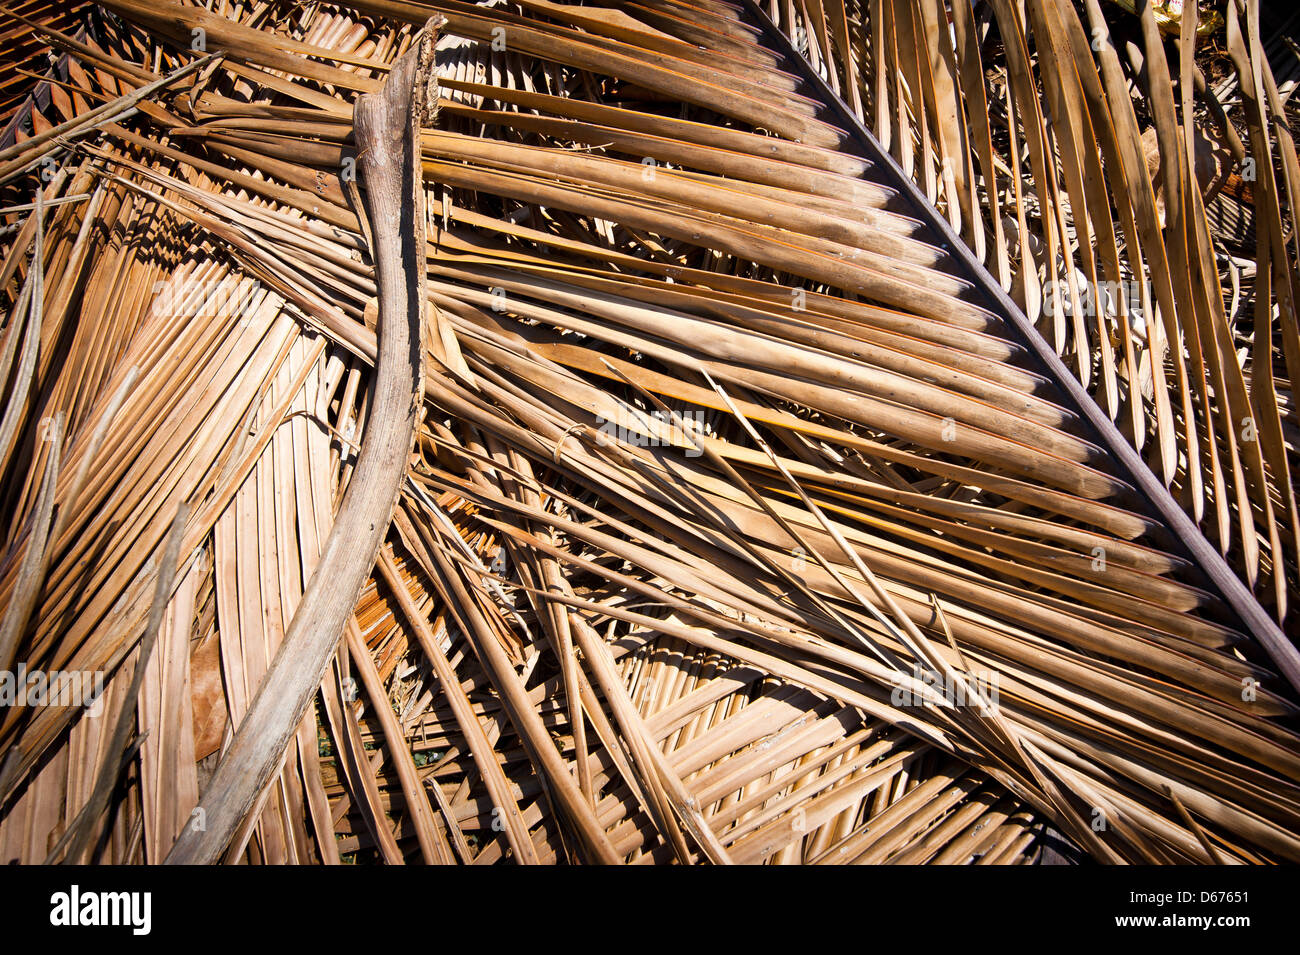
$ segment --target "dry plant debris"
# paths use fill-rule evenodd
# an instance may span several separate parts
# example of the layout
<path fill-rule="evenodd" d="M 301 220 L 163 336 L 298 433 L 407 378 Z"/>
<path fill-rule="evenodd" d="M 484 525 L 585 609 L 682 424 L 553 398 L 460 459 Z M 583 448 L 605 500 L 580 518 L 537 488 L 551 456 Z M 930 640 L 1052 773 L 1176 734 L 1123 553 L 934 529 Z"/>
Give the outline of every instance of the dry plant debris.
<path fill-rule="evenodd" d="M 1281 90 L 1263 53 L 1259 3 L 1118 6 L 1096 0 L 709 0 L 284 3 L 5 0 L 0 84 L 0 862 L 1022 864 L 1061 854 L 1111 863 L 1300 862 L 1297 448 L 1297 155 Z M 1201 69 L 1211 46 L 1238 78 L 1226 102 Z"/>

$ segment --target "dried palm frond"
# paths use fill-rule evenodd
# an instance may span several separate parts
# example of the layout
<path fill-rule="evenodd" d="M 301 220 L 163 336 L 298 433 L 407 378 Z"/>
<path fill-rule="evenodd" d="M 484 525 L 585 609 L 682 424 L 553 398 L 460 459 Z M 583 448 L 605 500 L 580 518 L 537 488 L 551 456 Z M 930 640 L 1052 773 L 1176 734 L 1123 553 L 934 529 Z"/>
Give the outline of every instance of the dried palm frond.
<path fill-rule="evenodd" d="M 807 3 L 790 0 L 766 7 L 937 205 L 1063 357 L 1277 620 L 1291 628 L 1300 573 L 1300 520 L 1297 516 L 1291 385 L 1300 373 L 1300 349 L 1294 285 L 1298 259 L 1292 228 L 1298 169 L 1294 143 L 1262 43 L 1259 3 L 1185 4 L 1177 17 L 1156 2 L 1125 3 L 1129 15 L 1095 0 L 1078 3 L 937 2 L 930 0 Z M 1196 58 L 1198 42 L 1226 50 L 1241 88 L 1240 107 L 1230 119 Z M 1249 247 L 1215 231 L 1230 195 L 1246 199 L 1261 218 Z M 1257 278 L 1243 295 L 1240 264 Z"/>
<path fill-rule="evenodd" d="M 1177 241 L 1148 208 L 1120 207 L 1123 255 L 1099 158 L 1042 126 L 1036 83 L 1053 84 L 1051 116 L 1134 113 L 1111 47 L 1099 48 L 1098 86 L 1063 87 L 1082 22 L 1068 5 L 1033 6 L 1038 69 L 1005 51 L 1035 179 L 1004 171 L 991 189 L 973 171 L 998 167 L 990 133 L 962 129 L 986 83 L 970 8 L 920 7 L 816 5 L 808 64 L 765 29 L 761 10 L 724 3 L 362 2 L 310 7 L 104 0 L 80 36 L 54 25 L 30 27 L 69 58 L 78 103 L 59 131 L 0 151 L 6 208 L 0 493 L 8 520 L 0 569 L 4 667 L 108 675 L 95 707 L 27 705 L 0 710 L 0 843 L 5 861 L 762 862 L 1016 863 L 1032 860 L 1049 827 L 1100 862 L 1300 861 L 1300 740 L 1294 732 L 1300 657 L 1281 633 L 1294 517 L 1283 425 L 1292 408 L 1238 361 L 1194 184 L 1164 188 L 1164 214 L 1188 225 Z M 1153 255 L 1201 270 L 1148 343 L 1121 319 L 1122 359 L 1098 352 L 1089 326 L 1042 318 L 1030 289 L 1096 247 L 1094 276 L 1154 275 Z M 1256 408 L 1259 443 L 1207 472 L 1185 426 L 1201 406 L 1161 404 L 1167 368 L 1219 376 L 1176 392 L 1223 417 Z M 1266 611 L 1164 489 L 1171 482 L 1228 519 L 1277 598 Z M 1142 147 L 1136 128 L 1111 127 L 1105 174 L 1127 176 Z M 940 211 L 845 122 L 845 103 L 882 136 Z M 1126 402 L 1135 446 L 1154 437 L 1162 484 L 1108 422 Z M 1270 316 L 1267 282 L 1294 253 L 1285 240 L 1255 275 L 1256 312 Z M 1183 164 L 1172 99 L 1159 107 L 1160 158 Z M 781 24 L 809 23 L 810 9 L 780 3 Z M 986 273 L 937 215 L 992 263 Z M 1094 403 L 1089 368 L 1116 390 Z M 1015 208 L 1014 256 L 1001 207 Z"/>

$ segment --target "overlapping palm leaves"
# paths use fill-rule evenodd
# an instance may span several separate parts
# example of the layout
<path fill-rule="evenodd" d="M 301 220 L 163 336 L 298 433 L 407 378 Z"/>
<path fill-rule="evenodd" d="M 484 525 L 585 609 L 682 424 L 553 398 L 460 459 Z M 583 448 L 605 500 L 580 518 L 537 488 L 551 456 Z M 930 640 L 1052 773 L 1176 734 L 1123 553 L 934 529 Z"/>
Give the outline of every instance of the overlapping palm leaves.
<path fill-rule="evenodd" d="M 422 134 L 430 308 L 423 424 L 385 546 L 282 768 L 224 854 L 254 861 L 420 861 L 1009 862 L 1027 859 L 1046 822 L 1101 861 L 1273 861 L 1300 857 L 1294 692 L 1170 539 L 1014 336 L 892 195 L 739 9 L 725 4 L 369 3 L 303 9 L 110 1 L 91 35 L 41 34 L 77 64 L 59 133 L 19 143 L 0 158 L 14 194 L 38 181 L 43 195 L 8 240 L 4 505 L 11 517 L 0 587 L 15 656 L 35 668 L 111 672 L 100 716 L 57 707 L 10 708 L 2 724 L 5 859 L 163 860 L 183 830 L 204 824 L 207 780 L 248 711 L 315 569 L 367 427 L 377 293 L 351 124 L 353 97 L 377 88 L 420 24 L 441 13 L 439 120 Z M 1078 219 L 1109 216 L 1114 192 L 1005 203 L 974 171 L 995 167 L 991 132 L 929 131 L 917 101 L 879 97 L 881 81 L 931 90 L 880 57 L 947 41 L 930 6 L 893 16 L 890 37 L 823 4 L 832 47 L 851 34 L 858 63 L 836 81 L 865 117 L 892 123 L 891 148 L 919 139 L 922 171 L 976 140 L 934 196 L 977 248 L 988 224 L 991 269 L 1030 302 L 1037 242 L 1082 256 Z M 1217 362 L 1222 387 L 1158 390 L 1156 376 L 1212 367 L 1115 322 L 1124 360 L 1101 352 L 1089 326 L 1047 324 L 1084 378 L 1112 381 L 1117 402 L 1181 488 L 1209 474 L 1189 456 L 1185 396 L 1237 415 L 1228 360 Z M 1268 503 L 1284 529 L 1258 547 L 1260 568 L 1288 550 L 1289 477 L 1264 438 L 1210 499 L 1243 539 L 1270 525 L 1235 516 Z M 1111 230 L 1116 275 L 1154 273 L 1145 209 Z M 1176 328 L 1226 349 L 1207 268 Z M 1077 56 L 1071 7 L 1034 8 L 1057 57 Z M 180 502 L 188 503 L 173 573 L 163 553 Z M 112 730 L 125 706 L 138 753 L 116 751 Z M 1134 142 L 1116 125 L 1114 159 L 1127 176 Z M 1285 418 L 1252 375 L 1247 400 Z M 139 661 L 152 606 L 161 623 L 146 663 Z M 1002 208 L 1015 209 L 1020 251 L 1010 254 Z M 1188 185 L 1165 192 L 1164 215 L 1175 215 Z M 1190 213 L 1186 249 L 1209 252 Z M 1055 92 L 1080 118 L 1097 103 Z"/>

